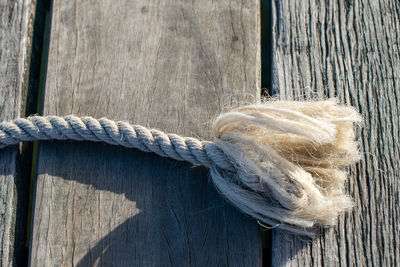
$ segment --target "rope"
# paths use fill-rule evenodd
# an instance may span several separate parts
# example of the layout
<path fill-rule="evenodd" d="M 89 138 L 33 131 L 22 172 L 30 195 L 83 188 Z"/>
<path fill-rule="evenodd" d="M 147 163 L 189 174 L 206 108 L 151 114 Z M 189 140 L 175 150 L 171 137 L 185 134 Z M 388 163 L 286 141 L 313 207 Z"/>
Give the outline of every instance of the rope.
<path fill-rule="evenodd" d="M 78 117 L 71 115 L 63 118 L 56 116 L 22 118 L 0 123 L 0 149 L 24 141 L 47 140 L 68 140 L 101 142 L 155 153 L 161 156 L 208 167 L 211 179 L 218 191 L 237 208 L 263 223 L 299 234 L 313 236 L 320 225 L 324 227 L 335 226 L 339 215 L 353 206 L 353 202 L 343 189 L 346 178 L 345 167 L 355 162 L 360 158 L 353 125 L 361 124 L 362 118 L 352 107 L 338 105 L 335 99 L 323 101 L 304 102 L 290 101 L 273 101 L 261 104 L 241 107 L 220 115 L 214 122 L 213 127 L 214 142 L 203 141 L 193 138 L 170 134 L 121 121 L 114 121 L 104 118 L 97 120 L 91 117 Z"/>
<path fill-rule="evenodd" d="M 0 123 L 0 149 L 26 141 L 47 140 L 68 140 L 83 141 L 104 142 L 113 145 L 117 145 L 129 148 L 134 148 L 146 152 L 153 152 L 163 157 L 167 157 L 180 161 L 186 161 L 196 165 L 203 165 L 209 168 L 214 164 L 223 169 L 233 170 L 231 163 L 226 156 L 214 143 L 207 141 L 201 141 L 197 139 L 189 137 L 184 137 L 174 134 L 167 134 L 161 131 L 154 129 L 148 129 L 139 125 L 132 125 L 123 121 L 114 121 L 104 118 L 98 120 L 91 117 L 79 117 L 72 115 L 64 117 L 54 116 L 33 116 L 26 118 L 19 118 L 12 121 Z"/>

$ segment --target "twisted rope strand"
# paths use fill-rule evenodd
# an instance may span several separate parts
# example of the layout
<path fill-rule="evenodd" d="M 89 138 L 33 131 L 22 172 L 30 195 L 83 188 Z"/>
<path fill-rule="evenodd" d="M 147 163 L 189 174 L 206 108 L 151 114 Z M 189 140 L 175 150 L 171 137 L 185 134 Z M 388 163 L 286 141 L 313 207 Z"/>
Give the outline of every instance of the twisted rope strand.
<path fill-rule="evenodd" d="M 67 140 L 103 142 L 113 145 L 117 145 L 129 148 L 134 148 L 146 152 L 153 152 L 163 157 L 168 157 L 180 161 L 186 161 L 196 165 L 203 165 L 209 168 L 214 164 L 223 169 L 233 170 L 231 163 L 223 152 L 213 142 L 203 141 L 189 137 L 184 137 L 174 134 L 166 134 L 161 131 L 153 129 L 148 129 L 139 125 L 130 125 L 128 122 L 118 121 L 117 122 L 104 118 L 97 120 L 91 117 L 79 117 L 71 115 L 65 117 L 51 116 L 33 116 L 26 118 L 19 118 L 9 122 L 0 122 L 0 149 L 24 141 L 49 140 Z"/>

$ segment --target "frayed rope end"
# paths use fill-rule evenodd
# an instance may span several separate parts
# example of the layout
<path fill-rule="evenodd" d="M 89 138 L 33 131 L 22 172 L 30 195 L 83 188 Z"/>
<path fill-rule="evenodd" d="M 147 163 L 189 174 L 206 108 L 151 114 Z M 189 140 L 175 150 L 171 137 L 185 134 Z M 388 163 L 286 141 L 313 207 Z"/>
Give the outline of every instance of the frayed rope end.
<path fill-rule="evenodd" d="M 339 105 L 334 99 L 316 102 L 276 101 L 242 107 L 220 115 L 216 120 L 213 127 L 215 143 L 227 156 L 235 167 L 234 172 L 222 169 L 215 165 L 211 167 L 211 177 L 217 188 L 225 197 L 242 211 L 263 223 L 296 233 L 313 236 L 319 227 L 335 226 L 338 215 L 352 207 L 352 200 L 344 191 L 346 176 L 343 168 L 356 162 L 360 158 L 354 132 L 354 125 L 362 122 L 361 116 L 351 107 Z"/>

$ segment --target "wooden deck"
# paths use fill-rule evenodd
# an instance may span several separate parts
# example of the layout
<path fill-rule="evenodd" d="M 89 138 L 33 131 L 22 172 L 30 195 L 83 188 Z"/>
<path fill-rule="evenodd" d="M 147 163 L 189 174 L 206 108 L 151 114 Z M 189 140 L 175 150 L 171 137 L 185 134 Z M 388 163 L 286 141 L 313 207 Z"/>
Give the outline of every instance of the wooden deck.
<path fill-rule="evenodd" d="M 293 0 L 273 2 L 272 13 L 274 17 L 273 28 L 273 85 L 284 99 L 301 99 L 315 96 L 335 96 L 343 102 L 357 107 L 364 117 L 364 125 L 359 134 L 362 154 L 362 161 L 350 170 L 350 178 L 347 188 L 355 201 L 355 208 L 352 212 L 340 218 L 338 227 L 330 231 L 326 231 L 322 237 L 311 243 L 305 243 L 295 237 L 277 231 L 272 234 L 272 266 L 279 266 L 285 264 L 296 266 L 312 265 L 319 266 L 395 266 L 400 264 L 400 170 L 399 157 L 400 151 L 399 138 L 400 84 L 400 5 L 398 1 L 343 1 L 326 4 L 322 1 L 312 1 L 308 3 Z"/>
<path fill-rule="evenodd" d="M 0 8 L 0 120 L 10 120 L 24 115 L 25 110 L 24 95 L 26 91 L 28 80 L 27 74 L 29 65 L 30 36 L 32 32 L 32 10 L 32 1 L 28 0 L 19 0 L 17 1 L 1 1 Z M 27 255 L 26 242 L 26 238 L 29 195 L 29 183 L 26 179 L 26 169 L 30 169 L 30 162 L 26 165 L 22 163 L 18 148 L 14 147 L 5 149 L 0 151 L 0 266 L 11 266 L 11 262 L 19 265 L 23 264 Z M 18 257 L 15 255 L 21 255 L 22 259 Z"/>
<path fill-rule="evenodd" d="M 98 0 L 81 1 L 3 0 L 0 7 L 0 120 L 6 120 L 35 113 L 62 115 L 73 114 L 122 120 L 188 136 L 209 139 L 211 120 L 228 107 L 260 101 L 262 93 L 279 94 L 282 99 L 309 99 L 315 97 L 335 97 L 358 108 L 366 121 L 359 132 L 362 161 L 351 169 L 347 189 L 357 203 L 353 211 L 341 217 L 336 228 L 324 231 L 321 236 L 311 241 L 275 229 L 263 230 L 255 221 L 239 212 L 221 197 L 210 182 L 207 169 L 137 151 L 102 144 L 67 142 L 43 142 L 37 147 L 28 144 L 0 151 L 0 266 L 216 266 L 397 266 L 400 261 L 400 149 L 399 145 L 400 83 L 400 4 L 393 0 L 361 0 L 333 2 L 284 0 L 280 1 L 249 0 L 205 1 L 163 0 L 158 1 Z M 30 171 L 34 180 L 29 190 Z"/>

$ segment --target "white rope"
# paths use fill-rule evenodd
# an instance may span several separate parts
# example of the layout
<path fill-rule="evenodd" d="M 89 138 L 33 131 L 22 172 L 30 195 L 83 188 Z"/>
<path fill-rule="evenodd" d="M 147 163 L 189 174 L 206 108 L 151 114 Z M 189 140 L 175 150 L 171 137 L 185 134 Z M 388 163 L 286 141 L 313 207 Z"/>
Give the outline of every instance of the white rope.
<path fill-rule="evenodd" d="M 132 125 L 123 121 L 114 121 L 104 118 L 97 120 L 91 117 L 79 117 L 72 115 L 64 117 L 54 116 L 33 116 L 26 118 L 19 118 L 9 122 L 0 122 L 0 149 L 12 145 L 27 141 L 48 140 L 68 140 L 83 141 L 104 142 L 113 145 L 117 145 L 129 148 L 134 148 L 146 152 L 153 152 L 163 157 L 167 157 L 180 161 L 186 161 L 196 165 L 203 165 L 210 168 L 213 163 L 224 169 L 233 170 L 231 163 L 226 156 L 214 143 L 207 141 L 201 141 L 197 139 L 189 137 L 184 137 L 174 134 L 165 134 L 164 132 L 154 129 L 148 129 L 139 125 Z"/>
<path fill-rule="evenodd" d="M 243 212 L 266 224 L 300 234 L 313 235 L 320 226 L 325 227 L 336 225 L 338 215 L 352 207 L 352 201 L 344 192 L 345 173 L 342 168 L 359 160 L 357 145 L 354 141 L 353 123 L 361 121 L 361 117 L 353 108 L 339 105 L 333 100 L 315 102 L 273 101 L 259 105 L 245 106 L 219 116 L 213 125 L 214 142 L 203 141 L 193 138 L 170 134 L 121 121 L 112 121 L 105 118 L 97 120 L 91 117 L 80 118 L 72 115 L 64 117 L 52 116 L 35 116 L 0 123 L 0 149 L 23 141 L 46 140 L 68 140 L 101 142 L 155 153 L 161 156 L 208 167 L 213 181 L 218 191 Z"/>

